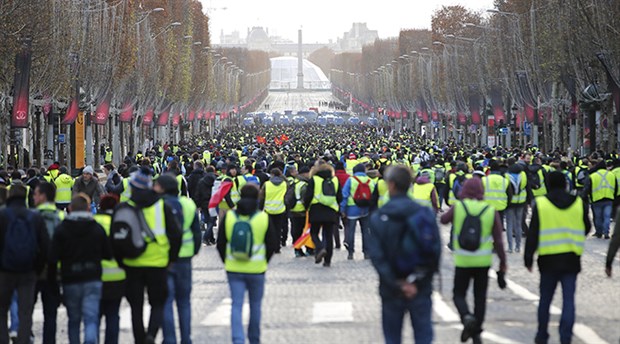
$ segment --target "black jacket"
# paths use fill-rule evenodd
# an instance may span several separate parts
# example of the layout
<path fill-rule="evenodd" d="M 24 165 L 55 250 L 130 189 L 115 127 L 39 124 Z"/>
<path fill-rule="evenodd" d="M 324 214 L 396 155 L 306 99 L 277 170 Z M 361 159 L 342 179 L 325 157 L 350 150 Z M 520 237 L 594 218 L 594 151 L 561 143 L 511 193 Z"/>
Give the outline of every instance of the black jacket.
<path fill-rule="evenodd" d="M 112 252 L 109 239 L 104 230 L 93 218 L 90 212 L 76 212 L 70 214 L 58 226 L 54 234 L 48 270 L 48 281 L 54 281 L 57 273 L 57 262 L 62 262 L 61 279 L 64 284 L 78 283 L 101 280 L 101 259 L 112 259 Z"/>
<path fill-rule="evenodd" d="M 196 189 L 196 193 L 192 193 L 191 195 L 196 197 L 195 200 L 196 205 L 204 211 L 208 211 L 208 207 L 212 192 L 213 185 L 217 177 L 214 173 L 210 172 L 205 173 L 204 177 L 200 180 Z"/>
<path fill-rule="evenodd" d="M 573 253 L 564 253 L 562 254 L 538 256 L 538 264 L 540 272 L 580 272 L 581 268 L 580 257 Z M 526 242 L 524 258 L 525 266 L 529 268 L 533 266 L 533 257 L 539 246 L 539 219 L 537 205 L 532 206 L 532 216 Z M 575 201 L 577 196 L 570 195 L 563 190 L 551 190 L 546 196 L 553 205 L 561 209 L 565 209 L 571 206 Z M 583 202 L 584 206 L 583 215 L 583 219 L 573 219 L 576 221 L 582 220 L 584 225 L 584 236 L 587 236 L 590 230 L 591 224 L 588 216 L 589 210 L 587 202 Z"/>
<path fill-rule="evenodd" d="M 44 268 L 48 258 L 50 244 L 50 240 L 44 220 L 40 214 L 26 208 L 26 200 L 23 198 L 14 198 L 7 201 L 7 208 L 11 208 L 16 214 L 22 214 L 30 211 L 33 215 L 32 219 L 37 238 L 38 253 L 35 259 L 33 272 L 40 274 Z M 5 208 L 0 211 L 0 257 L 2 257 L 5 237 L 8 226 L 8 221 Z M 11 271 L 11 267 L 2 266 L 2 261 L 0 258 L 0 271 Z"/>
<path fill-rule="evenodd" d="M 202 169 L 196 169 L 191 172 L 187 178 L 187 186 L 189 193 L 190 197 L 193 201 L 197 203 L 198 198 L 196 197 L 199 183 L 204 177 L 207 173 Z"/>
<path fill-rule="evenodd" d="M 306 209 L 309 209 L 309 223 L 337 223 L 339 220 L 339 212 L 335 211 L 331 208 L 321 204 L 317 204 L 311 205 L 312 200 L 314 197 L 314 178 L 311 176 L 308 182 L 307 191 L 304 196 L 303 201 Z M 324 164 L 314 168 L 311 172 L 312 176 L 316 175 L 324 179 L 334 177 L 334 170 L 330 165 Z M 340 204 L 342 200 L 342 195 L 341 188 L 339 187 L 336 195 L 337 203 Z"/>

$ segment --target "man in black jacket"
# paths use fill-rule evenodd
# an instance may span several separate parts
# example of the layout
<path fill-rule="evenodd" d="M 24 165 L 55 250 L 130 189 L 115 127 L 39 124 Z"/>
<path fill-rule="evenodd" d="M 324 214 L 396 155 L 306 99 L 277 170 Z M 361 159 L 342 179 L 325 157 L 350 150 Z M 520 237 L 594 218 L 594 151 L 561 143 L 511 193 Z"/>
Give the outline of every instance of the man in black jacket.
<path fill-rule="evenodd" d="M 18 293 L 18 313 L 20 324 L 16 343 L 30 343 L 30 337 L 32 326 L 32 316 L 37 275 L 41 273 L 46 263 L 49 244 L 49 236 L 43 218 L 37 213 L 26 208 L 27 191 L 25 185 L 12 185 L 8 195 L 7 207 L 0 212 L 0 342 L 5 343 L 9 342 L 7 323 L 7 314 L 14 291 Z"/>
<path fill-rule="evenodd" d="M 94 219 L 90 210 L 91 201 L 86 194 L 78 194 L 72 198 L 70 206 L 70 213 L 58 227 L 54 234 L 48 270 L 48 281 L 55 281 L 57 262 L 61 263 L 61 277 L 63 288 L 63 302 L 66 306 L 69 320 L 69 342 L 74 343 L 80 343 L 80 323 L 83 318 L 84 324 L 84 343 L 96 343 L 99 335 L 99 308 L 102 290 L 101 274 L 102 276 L 101 259 L 112 259 L 112 252 L 108 238 L 104 230 Z"/>
<path fill-rule="evenodd" d="M 204 177 L 199 181 L 195 195 L 196 197 L 195 202 L 201 213 L 202 221 L 204 228 L 205 228 L 202 240 L 203 244 L 207 245 L 211 245 L 215 244 L 213 228 L 216 222 L 216 217 L 211 216 L 209 213 L 209 202 L 211 198 L 212 190 L 214 184 L 217 177 L 213 166 L 208 166 Z"/>
<path fill-rule="evenodd" d="M 203 163 L 199 161 L 194 161 L 194 168 L 191 173 L 188 174 L 187 181 L 187 186 L 190 198 L 196 203 L 198 203 L 197 195 L 199 182 L 203 179 L 206 174 Z"/>

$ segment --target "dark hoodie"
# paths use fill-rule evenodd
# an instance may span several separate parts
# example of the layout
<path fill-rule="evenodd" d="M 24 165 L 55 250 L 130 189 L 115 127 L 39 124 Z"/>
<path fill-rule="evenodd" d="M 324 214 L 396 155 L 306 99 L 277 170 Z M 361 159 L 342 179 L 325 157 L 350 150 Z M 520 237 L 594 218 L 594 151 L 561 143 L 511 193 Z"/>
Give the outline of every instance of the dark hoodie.
<path fill-rule="evenodd" d="M 48 270 L 48 281 L 54 281 L 57 273 L 57 262 L 62 263 L 61 278 L 63 284 L 81 283 L 101 280 L 101 259 L 112 259 L 112 253 L 109 239 L 104 230 L 93 218 L 91 213 L 87 211 L 77 211 L 69 214 L 58 226 L 53 237 Z"/>
<path fill-rule="evenodd" d="M 198 187 L 199 183 L 207 174 L 204 169 L 198 168 L 200 169 L 194 169 L 189 175 L 187 179 L 187 188 L 190 196 L 195 203 L 198 203 L 198 196 L 197 198 L 198 191 Z"/>
<path fill-rule="evenodd" d="M 335 211 L 331 208 L 321 204 L 315 204 L 311 206 L 312 199 L 314 198 L 314 191 L 315 189 L 313 176 L 317 176 L 323 179 L 331 178 L 334 177 L 334 169 L 328 164 L 322 164 L 312 168 L 307 188 L 308 192 L 305 193 L 303 201 L 306 209 L 309 209 L 309 223 L 337 223 L 339 220 L 339 212 Z M 341 189 L 339 186 L 336 195 L 337 202 L 339 205 L 342 201 L 342 194 Z"/>
<path fill-rule="evenodd" d="M 540 272 L 580 272 L 581 268 L 580 257 L 573 253 L 560 254 L 541 256 L 538 257 L 538 264 Z M 526 267 L 531 268 L 533 265 L 533 257 L 538 248 L 539 238 L 539 219 L 537 207 L 535 203 L 532 208 L 532 215 L 528 234 L 525 247 L 524 262 Z M 551 189 L 546 196 L 553 205 L 561 209 L 565 209 L 571 206 L 575 201 L 577 196 L 570 195 L 562 189 Z M 588 216 L 589 210 L 587 203 L 584 200 L 583 222 L 585 225 L 585 236 L 589 233 L 591 224 Z"/>
<path fill-rule="evenodd" d="M 494 251 L 500 259 L 500 270 L 506 266 L 506 256 L 503 244 L 503 225 L 499 214 L 496 210 L 492 232 Z M 484 190 L 481 179 L 473 178 L 467 180 L 463 185 L 460 192 L 459 199 L 469 199 L 481 201 L 484 199 Z M 454 205 L 448 211 L 441 216 L 440 221 L 443 224 L 447 224 L 453 222 L 454 218 Z"/>
<path fill-rule="evenodd" d="M 191 193 L 191 195 L 196 197 L 195 201 L 196 205 L 204 211 L 207 212 L 209 203 L 212 193 L 212 189 L 215 181 L 217 177 L 214 173 L 210 172 L 206 172 L 204 176 L 200 181 L 198 185 L 197 189 L 195 193 Z"/>
<path fill-rule="evenodd" d="M 238 214 L 246 216 L 256 213 L 258 210 L 258 200 L 251 198 L 241 198 L 237 204 L 236 211 Z M 275 251 L 279 249 L 279 239 L 276 234 L 276 231 L 269 226 L 265 238 L 265 244 L 267 261 L 269 261 L 273 255 Z M 227 241 L 225 229 L 225 225 L 218 226 L 218 231 L 216 247 L 223 263 L 226 257 L 226 249 Z M 227 212 L 220 223 L 225 224 Z"/>
<path fill-rule="evenodd" d="M 265 186 L 263 185 L 260 190 L 258 202 L 259 202 L 259 207 L 260 209 L 264 209 L 265 199 L 266 195 Z M 280 186 L 281 184 L 285 182 L 285 181 L 284 177 L 280 176 L 273 176 L 268 180 L 276 186 Z"/>

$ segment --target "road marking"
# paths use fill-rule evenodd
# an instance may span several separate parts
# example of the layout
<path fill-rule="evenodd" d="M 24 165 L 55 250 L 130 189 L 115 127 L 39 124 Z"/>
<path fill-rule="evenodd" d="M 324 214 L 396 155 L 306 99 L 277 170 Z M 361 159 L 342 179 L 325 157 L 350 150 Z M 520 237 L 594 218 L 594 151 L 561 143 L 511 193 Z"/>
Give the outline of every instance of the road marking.
<path fill-rule="evenodd" d="M 232 306 L 232 300 L 229 298 L 224 298 L 220 304 L 213 312 L 209 313 L 205 319 L 201 323 L 201 325 L 206 326 L 230 326 L 230 321 Z M 243 324 L 249 324 L 249 305 L 247 302 L 243 304 L 242 310 L 242 314 Z"/>
<path fill-rule="evenodd" d="M 119 313 L 120 321 L 120 329 L 128 330 L 132 330 L 132 321 L 131 308 L 128 304 L 127 306 L 122 308 L 121 312 Z M 148 324 L 150 317 L 151 307 L 146 303 L 143 308 L 143 322 L 148 328 Z M 101 323 L 104 324 L 105 322 Z"/>
<path fill-rule="evenodd" d="M 325 323 L 348 322 L 353 322 L 353 309 L 352 302 L 315 302 L 313 305 L 313 310 L 312 323 Z"/>
<path fill-rule="evenodd" d="M 437 292 L 433 292 L 432 297 L 433 305 L 433 309 L 436 314 L 445 322 L 460 322 L 460 317 L 443 299 L 441 295 Z"/>
<path fill-rule="evenodd" d="M 575 323 L 573 330 L 573 334 L 584 342 L 587 343 L 607 344 L 609 343 L 599 337 L 593 329 L 581 323 Z M 539 300 L 539 296 L 531 292 L 524 287 L 506 278 L 507 287 L 515 294 L 528 301 L 533 301 L 533 304 L 538 307 Z M 551 305 L 550 309 L 550 313 L 554 315 L 560 315 L 562 311 L 561 308 Z M 489 277 L 496 279 L 496 275 L 489 269 Z"/>

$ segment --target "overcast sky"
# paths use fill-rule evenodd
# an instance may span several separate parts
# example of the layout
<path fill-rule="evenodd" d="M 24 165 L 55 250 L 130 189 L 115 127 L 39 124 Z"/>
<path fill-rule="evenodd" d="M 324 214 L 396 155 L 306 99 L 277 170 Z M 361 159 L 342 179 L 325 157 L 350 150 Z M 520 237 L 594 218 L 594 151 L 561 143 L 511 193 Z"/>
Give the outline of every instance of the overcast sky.
<path fill-rule="evenodd" d="M 219 37 L 222 30 L 227 34 L 235 30 L 239 31 L 242 38 L 246 37 L 248 28 L 259 26 L 269 28 L 269 35 L 276 35 L 297 41 L 297 29 L 303 28 L 304 42 L 309 43 L 335 41 L 351 28 L 352 22 L 366 22 L 370 30 L 377 30 L 380 38 L 396 37 L 402 28 L 430 28 L 432 13 L 443 5 L 452 5 L 459 4 L 476 11 L 483 11 L 493 6 L 493 0 L 381 0 L 377 1 L 359 0 L 201 0 L 205 11 L 212 17 L 210 24 L 212 43 L 219 43 Z"/>

